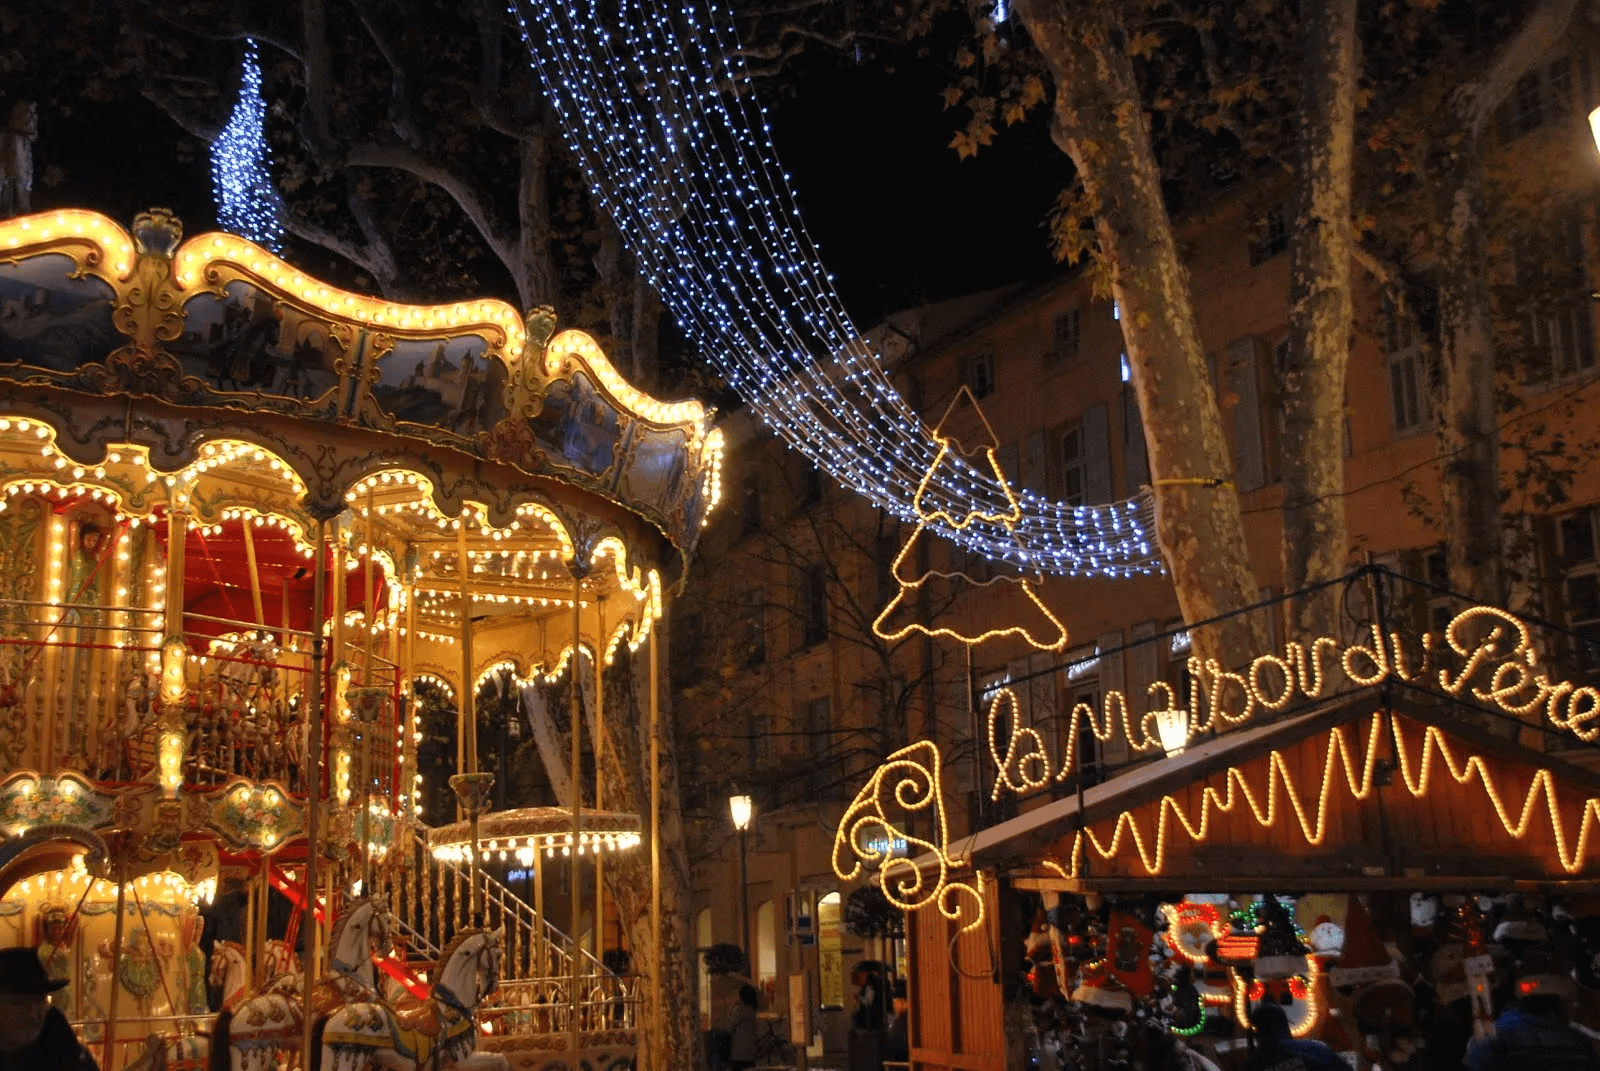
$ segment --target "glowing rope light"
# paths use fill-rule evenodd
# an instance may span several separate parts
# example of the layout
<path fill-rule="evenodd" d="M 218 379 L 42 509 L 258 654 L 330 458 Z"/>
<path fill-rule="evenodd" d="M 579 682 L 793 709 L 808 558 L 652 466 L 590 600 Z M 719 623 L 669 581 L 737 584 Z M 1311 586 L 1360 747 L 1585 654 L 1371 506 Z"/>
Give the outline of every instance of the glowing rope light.
<path fill-rule="evenodd" d="M 1279 802 L 1285 799 L 1308 846 L 1322 846 L 1328 831 L 1329 802 L 1342 770 L 1344 782 L 1354 800 L 1365 801 L 1372 792 L 1375 762 L 1383 743 L 1383 714 L 1371 718 L 1364 760 L 1358 758 L 1343 726 L 1328 731 L 1323 776 L 1314 808 L 1297 787 L 1291 768 L 1280 751 L 1270 752 L 1265 789 L 1258 795 L 1238 766 L 1227 769 L 1221 791 L 1206 784 L 1201 790 L 1198 819 L 1190 816 L 1178 799 L 1166 794 L 1158 801 L 1155 829 L 1147 833 L 1131 811 L 1118 815 L 1107 843 L 1092 828 L 1075 833 L 1070 869 L 1061 871 L 1075 878 L 1081 874 L 1085 844 L 1105 861 L 1120 854 L 1125 836 L 1132 844 L 1147 875 L 1163 874 L 1174 823 L 1195 845 L 1209 840 L 1213 815 L 1235 813 L 1241 801 L 1260 827 L 1273 829 L 1286 809 Z M 1415 757 L 1411 752 L 1401 719 L 1394 719 L 1392 734 L 1402 783 L 1414 798 L 1426 798 L 1437 776 L 1436 756 L 1447 776 L 1462 786 L 1477 779 L 1507 835 L 1522 841 L 1534 827 L 1539 797 L 1543 797 L 1554 842 L 1556 861 L 1568 874 L 1581 871 L 1590 852 L 1590 838 L 1600 820 L 1600 797 L 1584 799 L 1575 837 L 1561 817 L 1555 777 L 1548 769 L 1537 769 L 1516 812 L 1483 758 L 1475 754 L 1457 756 L 1444 732 L 1433 726 L 1424 727 Z"/>
<path fill-rule="evenodd" d="M 612 218 L 680 326 L 774 430 L 834 478 L 909 522 L 914 491 L 938 450 L 922 421 L 893 387 L 881 361 L 851 324 L 805 228 L 772 146 L 766 113 L 753 93 L 726 93 L 726 83 L 746 77 L 727 11 L 716 4 L 665 5 L 653 0 L 622 0 L 618 10 L 543 2 L 526 14 L 519 0 L 510 0 L 533 62 L 598 202 Z M 1022 514 L 1014 529 L 982 519 L 960 531 L 942 522 L 934 530 L 986 556 L 1054 574 L 1127 576 L 1161 571 L 1151 535 L 1152 505 L 1147 497 L 1106 506 L 1072 507 L 1026 491 L 1017 496 Z M 957 455 L 927 492 L 929 514 L 1010 516 L 1010 505 L 996 480 Z"/>
<path fill-rule="evenodd" d="M 247 37 L 238 99 L 229 121 L 212 145 L 212 174 L 219 226 L 273 252 L 280 251 L 283 243 L 282 204 L 268 170 L 271 154 L 263 132 L 267 109 L 261 94 L 261 72 L 255 40 Z"/>

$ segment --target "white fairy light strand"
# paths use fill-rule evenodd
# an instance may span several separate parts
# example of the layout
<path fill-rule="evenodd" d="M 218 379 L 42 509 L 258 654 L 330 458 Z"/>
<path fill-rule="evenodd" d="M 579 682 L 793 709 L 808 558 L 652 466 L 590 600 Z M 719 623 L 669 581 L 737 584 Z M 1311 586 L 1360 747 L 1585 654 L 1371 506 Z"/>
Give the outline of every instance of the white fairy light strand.
<path fill-rule="evenodd" d="M 264 131 L 266 108 L 261 92 L 262 77 L 255 39 L 247 37 L 238 100 L 228 122 L 212 145 L 212 174 L 219 226 L 277 254 L 283 246 L 282 201 L 272 184 L 268 167 L 271 155 Z"/>
<path fill-rule="evenodd" d="M 914 522 L 911 498 L 938 449 L 923 422 L 894 389 L 879 359 L 852 325 L 803 225 L 785 174 L 777 164 L 765 112 L 752 93 L 724 93 L 718 72 L 738 52 L 728 14 L 714 3 L 668 7 L 653 0 L 622 0 L 614 12 L 589 4 L 540 4 L 532 18 L 510 0 L 530 55 L 598 202 L 609 213 L 680 326 L 769 425 L 819 467 L 905 521 Z M 1023 517 L 1013 531 L 987 521 L 959 530 L 940 524 L 934 530 L 986 556 L 1054 574 L 1123 576 L 1160 572 L 1149 497 L 1100 506 L 1069 506 L 1023 490 Z M 1005 495 L 994 479 L 953 454 L 923 498 L 952 517 L 1003 508 Z"/>

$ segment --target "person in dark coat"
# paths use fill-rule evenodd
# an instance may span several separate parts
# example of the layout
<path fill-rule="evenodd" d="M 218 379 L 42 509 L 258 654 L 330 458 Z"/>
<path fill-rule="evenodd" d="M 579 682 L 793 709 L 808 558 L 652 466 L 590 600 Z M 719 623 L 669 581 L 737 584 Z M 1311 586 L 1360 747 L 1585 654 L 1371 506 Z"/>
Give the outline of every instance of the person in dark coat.
<path fill-rule="evenodd" d="M 1251 1022 L 1256 1035 L 1255 1052 L 1248 1066 L 1251 1071 L 1348 1071 L 1346 1065 L 1337 1058 L 1327 1044 L 1317 1041 L 1292 1038 L 1284 1008 L 1274 1003 L 1261 1003 L 1250 1012 Z"/>
<path fill-rule="evenodd" d="M 1541 1071 L 1600 1071 L 1600 1062 L 1589 1039 L 1565 1021 L 1560 995 L 1546 992 L 1535 992 L 1521 997 L 1495 1020 L 1495 1036 L 1474 1041 L 1462 1062 L 1471 1071 L 1508 1071 L 1525 1068 Z"/>
<path fill-rule="evenodd" d="M 0 949 L 0 1071 L 98 1071 L 96 1061 L 79 1041 L 61 1010 L 50 1005 L 48 995 L 66 986 L 68 981 L 49 977 L 33 949 L 29 948 Z"/>
<path fill-rule="evenodd" d="M 893 983 L 892 996 L 892 1006 L 894 1017 L 885 1035 L 882 1051 L 882 1060 L 886 1062 L 909 1063 L 908 1013 L 907 985 L 905 979 L 898 979 Z"/>

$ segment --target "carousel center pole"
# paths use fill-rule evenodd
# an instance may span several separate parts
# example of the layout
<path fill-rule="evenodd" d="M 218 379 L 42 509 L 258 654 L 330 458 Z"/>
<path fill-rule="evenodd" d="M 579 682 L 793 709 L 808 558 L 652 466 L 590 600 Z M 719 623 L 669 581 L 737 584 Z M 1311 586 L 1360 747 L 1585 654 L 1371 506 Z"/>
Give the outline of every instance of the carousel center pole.
<path fill-rule="evenodd" d="M 317 529 L 312 618 L 310 624 L 312 673 L 306 693 L 307 705 L 308 740 L 302 777 L 307 796 L 307 854 L 305 866 L 305 910 L 311 917 L 304 931 L 307 935 L 303 979 L 303 992 L 309 1000 L 314 980 L 319 977 L 321 931 L 315 918 L 318 871 L 320 796 L 322 789 L 322 703 L 324 644 L 322 629 L 327 579 L 326 519 L 318 517 Z M 312 1041 L 315 1017 L 306 1013 L 303 1017 L 301 1068 L 312 1068 Z"/>
<path fill-rule="evenodd" d="M 596 596 L 596 609 L 595 649 L 592 661 L 595 681 L 593 747 L 596 776 L 594 808 L 598 813 L 604 806 L 603 783 L 604 779 L 603 760 L 605 739 L 603 653 L 600 648 L 605 643 L 607 635 L 604 616 L 605 596 Z M 604 857 L 597 848 L 595 852 L 595 888 L 593 942 L 596 959 L 604 964 Z"/>
<path fill-rule="evenodd" d="M 457 770 L 463 773 L 478 771 L 475 709 L 475 683 L 473 679 L 473 626 L 470 584 L 471 565 L 466 539 L 469 516 L 464 508 L 457 533 L 458 576 L 462 618 L 460 640 L 462 656 L 461 667 L 462 675 L 458 719 Z M 458 820 L 463 816 L 458 809 Z"/>
<path fill-rule="evenodd" d="M 119 831 L 115 835 L 107 838 L 111 856 L 111 875 L 116 884 L 116 907 L 112 943 L 112 965 L 108 1006 L 105 1024 L 105 1042 L 103 1066 L 109 1070 L 114 1067 L 115 1045 L 119 1014 L 120 976 L 120 961 L 123 950 L 126 893 L 128 877 L 127 859 L 132 847 L 134 834 L 128 831 Z"/>
<path fill-rule="evenodd" d="M 570 960 L 569 1026 L 571 1037 L 569 1050 L 576 1062 L 579 1041 L 581 922 L 582 787 L 581 782 L 581 714 L 579 690 L 581 641 L 581 578 L 575 570 L 573 580 L 572 648 L 569 662 L 570 676 L 572 823 L 570 864 L 571 920 L 570 932 L 573 948 Z"/>
<path fill-rule="evenodd" d="M 473 771 L 469 773 L 453 775 L 448 782 L 456 794 L 460 808 L 467 813 L 470 827 L 469 868 L 469 908 L 471 926 L 481 929 L 484 924 L 482 889 L 479 874 L 480 863 L 479 838 L 480 816 L 486 808 L 494 783 L 494 774 Z"/>
<path fill-rule="evenodd" d="M 663 969 L 660 828 L 660 787 L 659 664 L 659 641 L 662 627 L 665 623 L 665 607 L 649 638 L 649 745 L 651 892 L 650 920 L 652 939 L 650 974 L 651 996 L 651 1058 L 650 1071 L 666 1071 L 665 1040 L 663 1035 L 662 978 Z"/>

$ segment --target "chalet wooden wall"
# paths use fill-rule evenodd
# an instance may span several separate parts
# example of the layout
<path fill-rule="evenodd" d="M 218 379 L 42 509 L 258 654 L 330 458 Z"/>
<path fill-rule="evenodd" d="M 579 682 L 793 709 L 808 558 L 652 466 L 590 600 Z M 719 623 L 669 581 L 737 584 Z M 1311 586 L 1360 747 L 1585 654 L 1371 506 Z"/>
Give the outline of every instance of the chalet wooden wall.
<path fill-rule="evenodd" d="M 996 957 L 1000 955 L 995 929 L 998 917 L 996 888 L 992 882 L 986 886 L 986 920 L 983 927 L 956 938 L 953 953 L 959 972 L 950 960 L 957 927 L 932 908 L 908 914 L 911 977 L 908 982 L 912 1014 L 909 1031 L 913 1071 L 1003 1071 L 1005 1050 L 1003 994 L 995 975 Z"/>

